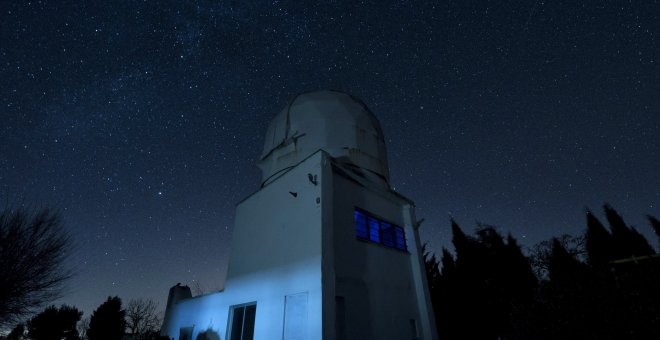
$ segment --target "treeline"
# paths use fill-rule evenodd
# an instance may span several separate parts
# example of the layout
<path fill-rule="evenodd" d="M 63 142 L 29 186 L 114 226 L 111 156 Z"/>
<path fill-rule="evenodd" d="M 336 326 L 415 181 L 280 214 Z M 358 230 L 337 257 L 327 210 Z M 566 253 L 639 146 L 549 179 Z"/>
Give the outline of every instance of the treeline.
<path fill-rule="evenodd" d="M 586 214 L 586 230 L 583 235 L 575 236 L 564 235 L 538 244 L 527 254 L 523 253 L 515 238 L 510 235 L 503 237 L 494 227 L 480 225 L 473 235 L 466 235 L 456 222 L 452 221 L 454 255 L 444 248 L 439 261 L 434 254 L 425 253 L 426 270 L 440 339 L 660 339 L 660 257 L 642 234 L 633 227 L 628 226 L 614 209 L 607 205 L 603 208 L 609 225 L 609 230 L 588 210 Z M 650 224 L 660 239 L 660 221 L 648 215 Z"/>
<path fill-rule="evenodd" d="M 7 336 L 1 339 L 10 340 L 30 339 L 35 340 L 81 340 L 85 339 L 94 340 L 114 340 L 119 339 L 142 340 L 152 340 L 169 339 L 159 335 L 159 329 L 161 322 L 157 308 L 157 304 L 151 300 L 137 299 L 130 301 L 126 309 L 122 308 L 122 300 L 118 297 L 108 297 L 108 299 L 95 310 L 89 319 L 82 319 L 83 312 L 74 307 L 64 305 L 60 307 L 50 306 L 24 323 L 17 324 Z"/>
<path fill-rule="evenodd" d="M 63 224 L 60 211 L 45 208 L 32 210 L 20 206 L 16 208 L 6 208 L 0 212 L 0 333 L 12 329 L 10 333 L 0 339 L 23 339 L 44 340 L 61 339 L 72 340 L 83 339 L 98 340 L 123 338 L 138 340 L 157 339 L 161 321 L 157 303 L 151 300 L 135 299 L 130 301 L 124 309 L 120 297 L 110 297 L 94 311 L 90 318 L 82 318 L 82 312 L 74 307 L 64 305 L 60 307 L 50 306 L 37 314 L 40 308 L 62 296 L 62 286 L 73 274 L 65 265 L 65 261 L 72 253 L 73 245 L 69 234 Z M 25 323 L 18 322 L 35 315 Z"/>

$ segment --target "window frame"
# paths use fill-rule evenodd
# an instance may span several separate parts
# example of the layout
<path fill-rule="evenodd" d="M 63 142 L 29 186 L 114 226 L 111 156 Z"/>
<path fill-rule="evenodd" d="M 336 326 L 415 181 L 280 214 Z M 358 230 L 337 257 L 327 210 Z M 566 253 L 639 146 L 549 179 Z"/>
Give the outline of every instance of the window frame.
<path fill-rule="evenodd" d="M 230 339 L 233 334 L 233 324 L 235 312 L 238 309 L 243 309 L 243 313 L 241 325 L 241 339 L 243 339 L 246 314 L 247 307 L 255 306 L 255 321 L 253 325 L 253 329 L 252 331 L 254 335 L 254 327 L 256 327 L 256 313 L 257 301 L 251 302 L 233 305 L 229 306 L 227 329 L 225 336 L 226 339 Z"/>
<path fill-rule="evenodd" d="M 354 217 L 353 221 L 357 239 L 365 242 L 377 244 L 386 248 L 408 253 L 408 245 L 404 228 L 394 223 L 388 221 L 359 207 L 354 207 Z M 358 220 L 358 213 L 364 215 L 364 222 Z M 377 234 L 373 233 L 374 227 L 373 222 L 377 222 Z"/>
<path fill-rule="evenodd" d="M 190 331 L 188 340 L 193 340 L 194 329 L 194 325 L 192 326 L 180 327 L 179 330 L 179 339 L 183 339 L 184 338 L 183 336 L 184 334 L 188 335 L 188 330 Z"/>

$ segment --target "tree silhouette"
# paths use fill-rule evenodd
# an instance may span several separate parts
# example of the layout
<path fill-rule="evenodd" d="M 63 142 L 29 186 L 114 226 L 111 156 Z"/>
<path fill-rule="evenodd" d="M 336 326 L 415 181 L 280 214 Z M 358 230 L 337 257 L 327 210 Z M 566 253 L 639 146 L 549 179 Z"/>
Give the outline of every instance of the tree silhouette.
<path fill-rule="evenodd" d="M 444 339 L 660 339 L 660 291 L 660 258 L 644 237 L 633 228 L 628 226 L 614 209 L 606 204 L 605 211 L 611 232 L 604 227 L 591 211 L 587 211 L 586 232 L 579 236 L 563 235 L 536 245 L 530 256 L 526 256 L 512 235 L 503 238 L 495 228 L 480 224 L 473 235 L 466 235 L 455 221 L 451 220 L 452 240 L 455 250 L 454 254 L 443 248 L 440 261 L 425 249 L 424 256 L 439 337 Z M 660 231 L 658 220 L 649 216 L 651 226 Z"/>
<path fill-rule="evenodd" d="M 605 205 L 604 208 L 606 216 L 611 228 L 614 247 L 616 258 L 619 259 L 627 258 L 633 256 L 642 256 L 654 254 L 655 252 L 646 239 L 636 230 L 627 226 L 620 215 L 609 205 Z"/>
<path fill-rule="evenodd" d="M 523 254 L 516 240 L 509 234 L 506 240 L 491 226 L 479 225 L 475 233 L 476 237 L 466 235 L 456 222 L 452 220 L 452 239 L 456 253 L 455 259 L 447 249 L 443 249 L 441 261 L 442 269 L 436 280 L 438 263 L 434 256 L 425 256 L 430 281 L 432 301 L 435 309 L 436 320 L 440 337 L 447 339 L 495 339 L 512 334 L 515 328 L 515 320 L 532 301 L 537 281 L 528 259 Z M 473 327 L 477 320 L 480 327 Z"/>
<path fill-rule="evenodd" d="M 520 338 L 537 339 L 558 339 L 569 338 L 592 339 L 627 339 L 658 338 L 658 317 L 660 310 L 655 302 L 659 299 L 656 287 L 660 283 L 657 258 L 647 257 L 642 260 L 630 257 L 653 252 L 642 235 L 626 225 L 618 213 L 609 206 L 604 206 L 612 232 L 611 235 L 590 211 L 587 211 L 587 229 L 585 233 L 587 256 L 586 262 L 582 260 L 576 251 L 568 248 L 562 239 L 552 239 L 549 253 L 544 251 L 549 274 L 544 279 L 537 294 L 536 301 L 529 313 L 527 334 Z M 550 327 L 548 320 L 552 320 Z"/>
<path fill-rule="evenodd" d="M 63 305 L 59 308 L 52 306 L 48 307 L 43 311 L 28 321 L 27 325 L 29 337 L 34 340 L 50 340 L 54 339 L 75 340 L 80 339 L 76 326 L 83 313 L 74 307 Z"/>
<path fill-rule="evenodd" d="M 536 326 L 534 330 L 536 337 L 551 339 L 573 338 L 594 339 L 589 333 L 597 334 L 599 329 L 590 329 L 594 326 L 589 323 L 589 314 L 586 306 L 592 306 L 592 292 L 598 287 L 592 287 L 587 265 L 582 262 L 564 246 L 560 240 L 555 238 L 551 242 L 552 246 L 550 255 L 548 259 L 548 280 L 544 282 L 539 293 L 541 304 L 535 304 L 536 310 L 532 311 L 532 315 L 537 318 L 531 323 Z M 553 320 L 552 325 L 547 326 L 547 320 Z"/>
<path fill-rule="evenodd" d="M 443 247 L 442 250 L 442 256 L 441 260 L 442 266 L 442 273 L 441 278 L 451 278 L 454 274 L 456 270 L 456 264 L 454 259 L 449 250 Z"/>
<path fill-rule="evenodd" d="M 531 266 L 529 258 L 524 255 L 515 238 L 509 233 L 502 255 L 501 263 L 502 263 L 501 273 L 502 277 L 502 288 L 506 296 L 509 297 L 515 311 L 520 312 L 533 300 L 535 290 L 538 284 L 538 281 Z"/>
<path fill-rule="evenodd" d="M 12 323 L 33 312 L 44 304 L 54 300 L 60 296 L 63 283 L 71 277 L 71 273 L 64 268 L 64 262 L 71 249 L 71 241 L 62 224 L 60 214 L 46 209 L 33 213 L 29 213 L 23 209 L 15 210 L 8 209 L 0 214 L 0 274 L 0 328 Z"/>
<path fill-rule="evenodd" d="M 441 273 L 431 293 L 432 303 L 434 309 L 437 325 L 443 327 L 437 331 L 448 339 L 452 339 L 457 337 L 461 328 L 455 321 L 460 318 L 455 315 L 456 311 L 454 307 L 458 305 L 459 301 L 456 292 L 458 287 L 454 287 L 457 283 L 455 259 L 448 249 L 443 247 L 441 260 L 442 268 Z"/>
<path fill-rule="evenodd" d="M 615 258 L 614 248 L 612 235 L 608 232 L 599 220 L 595 217 L 591 211 L 587 210 L 586 216 L 587 218 L 586 245 L 588 260 L 591 265 L 600 267 L 606 265 Z"/>
<path fill-rule="evenodd" d="M 126 328 L 125 312 L 122 308 L 121 298 L 117 297 L 107 297 L 109 298 L 94 311 L 90 319 L 89 328 L 87 331 L 87 337 L 91 340 L 107 340 L 122 339 Z"/>
<path fill-rule="evenodd" d="M 452 235 L 452 243 L 454 246 L 457 257 L 462 262 L 466 262 L 470 263 L 474 258 L 476 251 L 475 240 L 467 236 L 453 218 L 451 221 Z"/>
<path fill-rule="evenodd" d="M 529 259 L 537 278 L 542 281 L 548 279 L 549 264 L 552 254 L 554 240 L 558 241 L 567 252 L 580 261 L 586 253 L 585 246 L 585 239 L 579 236 L 575 236 L 567 234 L 563 234 L 563 235 L 547 240 L 540 242 L 533 246 Z"/>
<path fill-rule="evenodd" d="M 127 329 L 134 339 L 146 339 L 148 335 L 157 331 L 160 325 L 161 321 L 158 315 L 157 307 L 157 303 L 150 299 L 133 299 L 135 300 L 130 300 L 126 310 Z"/>
<path fill-rule="evenodd" d="M 23 323 L 20 323 L 14 327 L 11 332 L 7 335 L 6 340 L 19 340 L 24 338 L 25 332 L 25 327 Z"/>
<path fill-rule="evenodd" d="M 437 285 L 440 276 L 439 263 L 435 255 L 426 250 L 427 244 L 426 243 L 422 245 L 422 249 L 423 259 L 425 264 L 425 268 L 427 275 L 427 280 L 429 284 L 429 288 L 432 292 Z"/>
<path fill-rule="evenodd" d="M 559 240 L 555 238 L 552 241 L 552 249 L 548 264 L 549 278 L 552 283 L 558 286 L 573 286 L 578 283 L 577 280 L 584 271 L 585 265 L 581 262 L 565 248 Z"/>
<path fill-rule="evenodd" d="M 658 238 L 660 242 L 660 221 L 654 217 L 649 215 L 647 217 L 655 233 L 658 237 Z"/>

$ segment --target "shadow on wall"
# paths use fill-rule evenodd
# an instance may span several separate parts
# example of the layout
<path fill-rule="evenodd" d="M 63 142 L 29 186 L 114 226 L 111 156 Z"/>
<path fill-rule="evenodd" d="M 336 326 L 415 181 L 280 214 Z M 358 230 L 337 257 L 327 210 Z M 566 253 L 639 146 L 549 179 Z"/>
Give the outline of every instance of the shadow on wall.
<path fill-rule="evenodd" d="M 205 330 L 207 331 L 201 332 L 197 335 L 196 340 L 220 340 L 220 337 L 218 333 L 210 329 Z"/>

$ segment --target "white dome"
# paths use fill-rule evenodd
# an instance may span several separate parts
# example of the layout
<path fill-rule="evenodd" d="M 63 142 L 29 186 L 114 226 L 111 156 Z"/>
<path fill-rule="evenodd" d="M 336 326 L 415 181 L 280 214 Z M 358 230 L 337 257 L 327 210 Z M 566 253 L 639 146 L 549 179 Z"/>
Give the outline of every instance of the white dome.
<path fill-rule="evenodd" d="M 264 148 L 259 165 L 262 171 L 262 186 L 279 173 L 296 165 L 320 149 L 322 149 L 341 162 L 352 165 L 377 175 L 387 183 L 390 179 L 383 133 L 378 120 L 360 100 L 345 93 L 327 90 L 301 94 L 297 96 L 270 122 L 266 134 Z"/>

